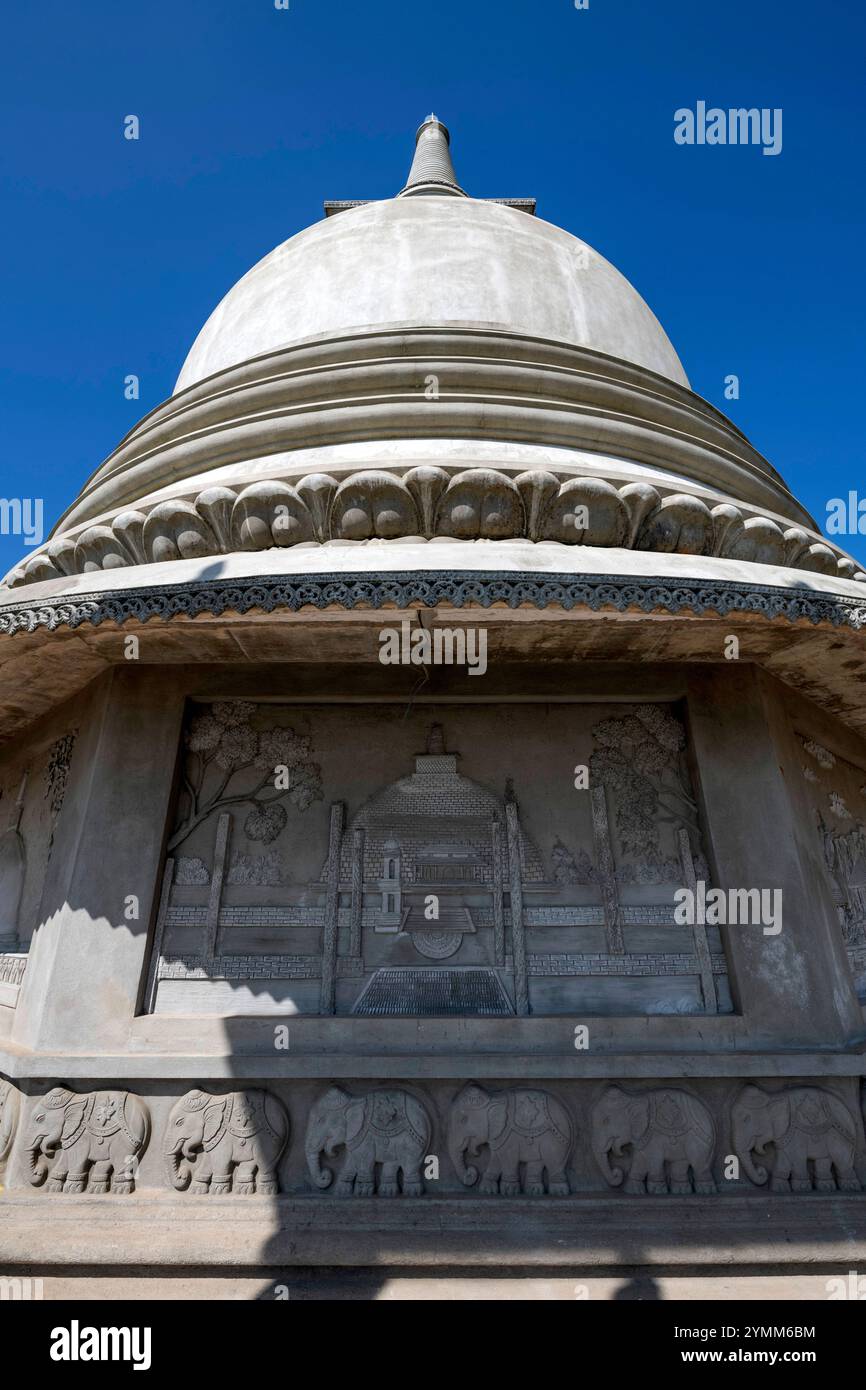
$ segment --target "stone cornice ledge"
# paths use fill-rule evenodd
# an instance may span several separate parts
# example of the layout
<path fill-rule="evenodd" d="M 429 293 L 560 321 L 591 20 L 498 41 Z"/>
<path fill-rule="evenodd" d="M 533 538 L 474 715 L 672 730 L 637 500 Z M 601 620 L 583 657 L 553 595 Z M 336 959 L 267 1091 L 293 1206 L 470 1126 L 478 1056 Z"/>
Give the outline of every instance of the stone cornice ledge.
<path fill-rule="evenodd" d="M 296 612 L 305 607 L 349 609 L 447 605 L 453 607 L 521 607 L 576 609 L 683 613 L 752 613 L 771 619 L 823 623 L 860 630 L 866 625 L 866 598 L 798 585 L 771 585 L 707 577 L 670 577 L 487 570 L 433 570 L 253 575 L 190 579 L 182 583 L 124 587 L 102 587 L 90 592 L 61 593 L 10 600 L 0 605 L 0 635 L 111 622 L 162 620 L 206 614 L 289 611 Z"/>
<path fill-rule="evenodd" d="M 163 1080 L 223 1081 L 238 1078 L 261 1081 L 328 1079 L 385 1079 L 398 1076 L 407 1080 L 533 1078 L 564 1081 L 630 1079 L 666 1080 L 866 1077 L 866 1056 L 861 1045 L 834 1051 L 737 1049 L 726 1046 L 718 1052 L 644 1050 L 638 1045 L 581 1056 L 576 1071 L 575 1052 L 533 1051 L 523 1039 L 510 1052 L 475 1046 L 470 1054 L 454 1051 L 356 1050 L 295 1051 L 277 1056 L 260 1051 L 238 1051 L 232 1054 L 191 1054 L 188 1047 L 171 1052 L 141 1051 L 70 1054 L 34 1053 L 8 1043 L 0 1047 L 0 1073 L 15 1081 L 80 1082 L 115 1078 L 155 1084 Z M 535 1025 L 552 1022 L 547 1018 L 531 1020 Z"/>

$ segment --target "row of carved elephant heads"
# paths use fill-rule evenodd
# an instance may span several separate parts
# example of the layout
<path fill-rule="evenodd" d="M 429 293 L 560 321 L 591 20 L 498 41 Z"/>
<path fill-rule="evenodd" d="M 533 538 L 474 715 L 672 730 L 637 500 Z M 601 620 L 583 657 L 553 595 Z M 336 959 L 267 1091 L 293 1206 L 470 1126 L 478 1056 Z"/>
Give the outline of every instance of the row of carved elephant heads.
<path fill-rule="evenodd" d="M 438 1177 L 438 1158 L 431 1148 L 433 1129 L 426 1105 L 414 1094 L 387 1086 L 355 1095 L 333 1085 L 315 1101 L 308 1116 L 305 1140 L 307 1166 L 313 1186 L 347 1196 L 422 1196 L 426 1180 Z M 541 1089 L 515 1088 L 490 1093 L 473 1082 L 455 1096 L 448 1118 L 445 1146 L 463 1184 L 490 1195 L 567 1196 L 571 1190 L 567 1170 L 574 1142 L 573 1118 L 559 1099 Z M 715 1193 L 716 1126 L 706 1105 L 685 1089 L 661 1088 L 631 1092 L 611 1084 L 592 1106 L 590 1146 L 607 1183 L 633 1194 Z M 731 1122 L 735 1153 L 747 1178 L 776 1192 L 860 1191 L 854 1163 L 861 1124 L 836 1094 L 815 1086 L 791 1086 L 771 1093 L 747 1084 L 732 1103 Z M 218 1095 L 193 1089 L 174 1104 L 161 1142 L 167 1177 L 174 1189 L 201 1194 L 277 1194 L 277 1169 L 289 1136 L 289 1119 L 283 1103 L 267 1090 L 247 1089 Z M 31 1182 L 52 1192 L 125 1194 L 134 1190 L 138 1162 L 150 1138 L 150 1114 L 140 1097 L 120 1089 L 81 1093 L 59 1087 L 36 1099 L 24 1131 L 25 1164 Z M 13 1086 L 0 1081 L 0 1161 L 8 1155 L 14 1139 L 20 1101 Z"/>
<path fill-rule="evenodd" d="M 618 486 L 596 476 L 561 479 L 544 470 L 531 470 L 515 477 L 491 468 L 472 468 L 452 474 L 428 464 L 399 475 L 385 470 L 363 470 L 340 482 L 327 474 L 311 474 L 292 485 L 278 480 L 257 482 L 238 490 L 212 485 L 191 500 L 172 498 L 145 511 L 131 509 L 73 535 L 60 535 L 6 578 L 10 587 L 86 572 L 326 541 L 440 537 L 461 540 L 526 538 L 534 541 L 707 555 L 808 570 L 850 579 L 866 578 L 851 559 L 796 525 L 785 529 L 770 517 L 747 514 L 728 502 L 711 508 L 702 498 L 684 492 L 663 496 L 645 481 Z"/>

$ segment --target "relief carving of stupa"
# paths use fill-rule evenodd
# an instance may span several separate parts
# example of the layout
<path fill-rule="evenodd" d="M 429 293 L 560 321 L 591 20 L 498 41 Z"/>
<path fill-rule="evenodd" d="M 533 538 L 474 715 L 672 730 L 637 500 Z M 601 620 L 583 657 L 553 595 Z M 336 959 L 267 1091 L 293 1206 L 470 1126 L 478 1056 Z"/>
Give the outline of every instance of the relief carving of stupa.
<path fill-rule="evenodd" d="M 866 573 L 825 538 L 776 470 L 725 416 L 694 393 L 672 343 L 636 289 L 580 238 L 537 217 L 533 197 L 472 195 L 457 181 L 448 129 L 433 115 L 418 130 L 409 177 L 392 199 L 327 201 L 323 220 L 285 240 L 229 290 L 193 342 L 171 398 L 144 417 L 88 479 L 43 546 L 5 576 L 0 592 L 0 1245 L 5 1262 L 90 1272 L 108 1295 L 129 1268 L 536 1264 L 540 1267 L 796 1266 L 806 1249 L 847 1270 L 866 1256 L 866 1142 L 862 1123 L 866 994 Z M 448 635 L 449 659 L 383 659 L 383 631 Z M 198 1197 L 220 1205 L 220 1222 L 201 1220 Z M 382 1204 L 399 1196 L 398 1219 L 379 1225 Z M 475 1229 L 490 1203 L 499 1219 Z"/>

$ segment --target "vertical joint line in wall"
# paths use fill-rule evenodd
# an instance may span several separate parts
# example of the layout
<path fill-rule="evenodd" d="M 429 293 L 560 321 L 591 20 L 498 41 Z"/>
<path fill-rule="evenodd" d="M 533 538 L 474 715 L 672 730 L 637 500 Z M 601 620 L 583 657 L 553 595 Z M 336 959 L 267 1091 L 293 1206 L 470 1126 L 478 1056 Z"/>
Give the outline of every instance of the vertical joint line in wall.
<path fill-rule="evenodd" d="M 507 801 L 506 808 L 509 863 L 510 869 L 510 892 L 516 1014 L 523 1016 L 528 1015 L 529 1011 L 527 968 L 523 914 L 520 843 L 520 830 L 517 805 L 512 801 Z"/>
<path fill-rule="evenodd" d="M 596 862 L 602 891 L 602 902 L 607 949 L 610 955 L 621 955 L 625 953 L 614 856 L 610 833 L 605 787 L 599 786 L 591 788 L 591 805 Z"/>
<path fill-rule="evenodd" d="M 164 870 L 153 943 L 151 953 L 145 999 L 145 1013 L 154 1013 L 157 989 L 163 963 L 163 946 L 166 922 L 174 876 L 175 862 L 174 858 L 168 858 Z"/>
<path fill-rule="evenodd" d="M 504 903 L 503 848 L 501 823 L 496 817 L 491 823 L 491 832 L 493 867 L 493 912 L 494 934 L 494 954 L 495 964 L 499 967 L 504 967 L 506 954 Z"/>
<path fill-rule="evenodd" d="M 352 854 L 351 913 L 349 955 L 352 959 L 360 959 L 361 953 L 365 841 L 365 830 L 361 827 L 356 827 L 353 833 Z"/>
<path fill-rule="evenodd" d="M 320 1014 L 330 1015 L 335 1012 L 335 988 L 342 833 L 344 820 L 344 803 L 335 801 L 330 808 L 327 892 L 323 930 L 321 991 Z"/>
<path fill-rule="evenodd" d="M 232 820 L 231 814 L 223 811 L 218 818 L 208 908 L 203 958 L 210 963 L 218 953 L 219 939 L 219 920 Z"/>
<path fill-rule="evenodd" d="M 696 912 L 693 933 L 695 952 L 699 967 L 700 979 L 705 1011 L 714 1014 L 718 1012 L 718 1002 L 710 952 L 705 924 L 698 921 Z M 693 904 L 697 901 L 695 868 L 688 831 L 683 827 L 678 832 L 678 839 L 680 855 L 686 887 L 690 890 Z"/>

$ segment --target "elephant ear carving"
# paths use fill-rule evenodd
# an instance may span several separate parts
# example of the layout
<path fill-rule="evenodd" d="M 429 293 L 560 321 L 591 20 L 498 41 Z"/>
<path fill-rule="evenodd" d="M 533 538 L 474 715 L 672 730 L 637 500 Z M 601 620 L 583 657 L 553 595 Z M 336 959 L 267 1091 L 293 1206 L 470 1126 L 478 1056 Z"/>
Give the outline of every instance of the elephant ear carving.
<path fill-rule="evenodd" d="M 715 1145 L 715 1129 L 711 1115 L 707 1109 L 691 1099 L 689 1107 L 689 1113 L 695 1131 L 701 1139 Z"/>
<path fill-rule="evenodd" d="M 284 1142 L 287 1136 L 288 1124 L 286 1113 L 283 1107 L 275 1097 L 267 1091 L 264 1096 L 263 1111 L 265 1122 L 272 1136 L 280 1142 Z"/>
<path fill-rule="evenodd" d="M 825 1113 L 829 1124 L 836 1128 L 848 1141 L 856 1144 L 857 1136 L 857 1126 L 851 1113 L 845 1104 L 836 1098 L 823 1093 L 822 1097 Z"/>
<path fill-rule="evenodd" d="M 61 1147 L 65 1149 L 73 1143 L 83 1127 L 93 1105 L 94 1096 L 84 1097 L 77 1103 L 70 1102 L 66 1108 L 61 1134 Z"/>
<path fill-rule="evenodd" d="M 508 1119 L 508 1102 L 505 1098 L 491 1100 L 489 1108 L 489 1137 L 492 1142 L 500 1137 L 505 1129 Z"/>
<path fill-rule="evenodd" d="M 786 1135 L 790 1127 L 791 1121 L 791 1108 L 789 1099 L 786 1095 L 782 1094 L 769 1101 L 768 1107 L 774 1139 L 778 1141 Z"/>
<path fill-rule="evenodd" d="M 424 1109 L 414 1097 L 407 1096 L 404 1103 L 404 1119 L 407 1131 L 418 1145 L 424 1145 L 428 1142 L 429 1132 L 429 1120 Z"/>
<path fill-rule="evenodd" d="M 629 1134 L 632 1142 L 640 1140 L 647 1131 L 650 1121 L 650 1103 L 648 1098 L 635 1098 L 629 1104 L 628 1108 Z"/>
<path fill-rule="evenodd" d="M 371 1100 L 368 1096 L 365 1101 L 360 1099 L 351 1101 L 348 1110 L 347 1116 L 346 1137 L 347 1143 L 351 1143 L 366 1128 L 367 1114 Z"/>
<path fill-rule="evenodd" d="M 850 1142 L 856 1142 L 856 1132 L 851 1115 L 844 1105 L 826 1092 L 815 1089 L 812 1093 L 804 1098 L 796 1108 L 796 1120 L 799 1126 L 811 1132 L 834 1128 Z"/>
<path fill-rule="evenodd" d="M 559 1137 L 565 1141 L 572 1142 L 572 1133 L 567 1114 L 554 1102 L 551 1096 L 546 1093 L 541 1093 L 543 1110 L 547 1124 Z"/>
<path fill-rule="evenodd" d="M 138 1098 L 127 1092 L 123 1099 L 121 1114 L 121 1126 L 126 1137 L 134 1148 L 141 1147 L 149 1134 L 149 1120 L 146 1107 L 139 1102 Z"/>
<path fill-rule="evenodd" d="M 227 1120 L 226 1112 L 229 1097 L 216 1099 L 205 1110 L 203 1126 L 203 1144 L 206 1150 L 213 1147 L 224 1131 Z"/>

